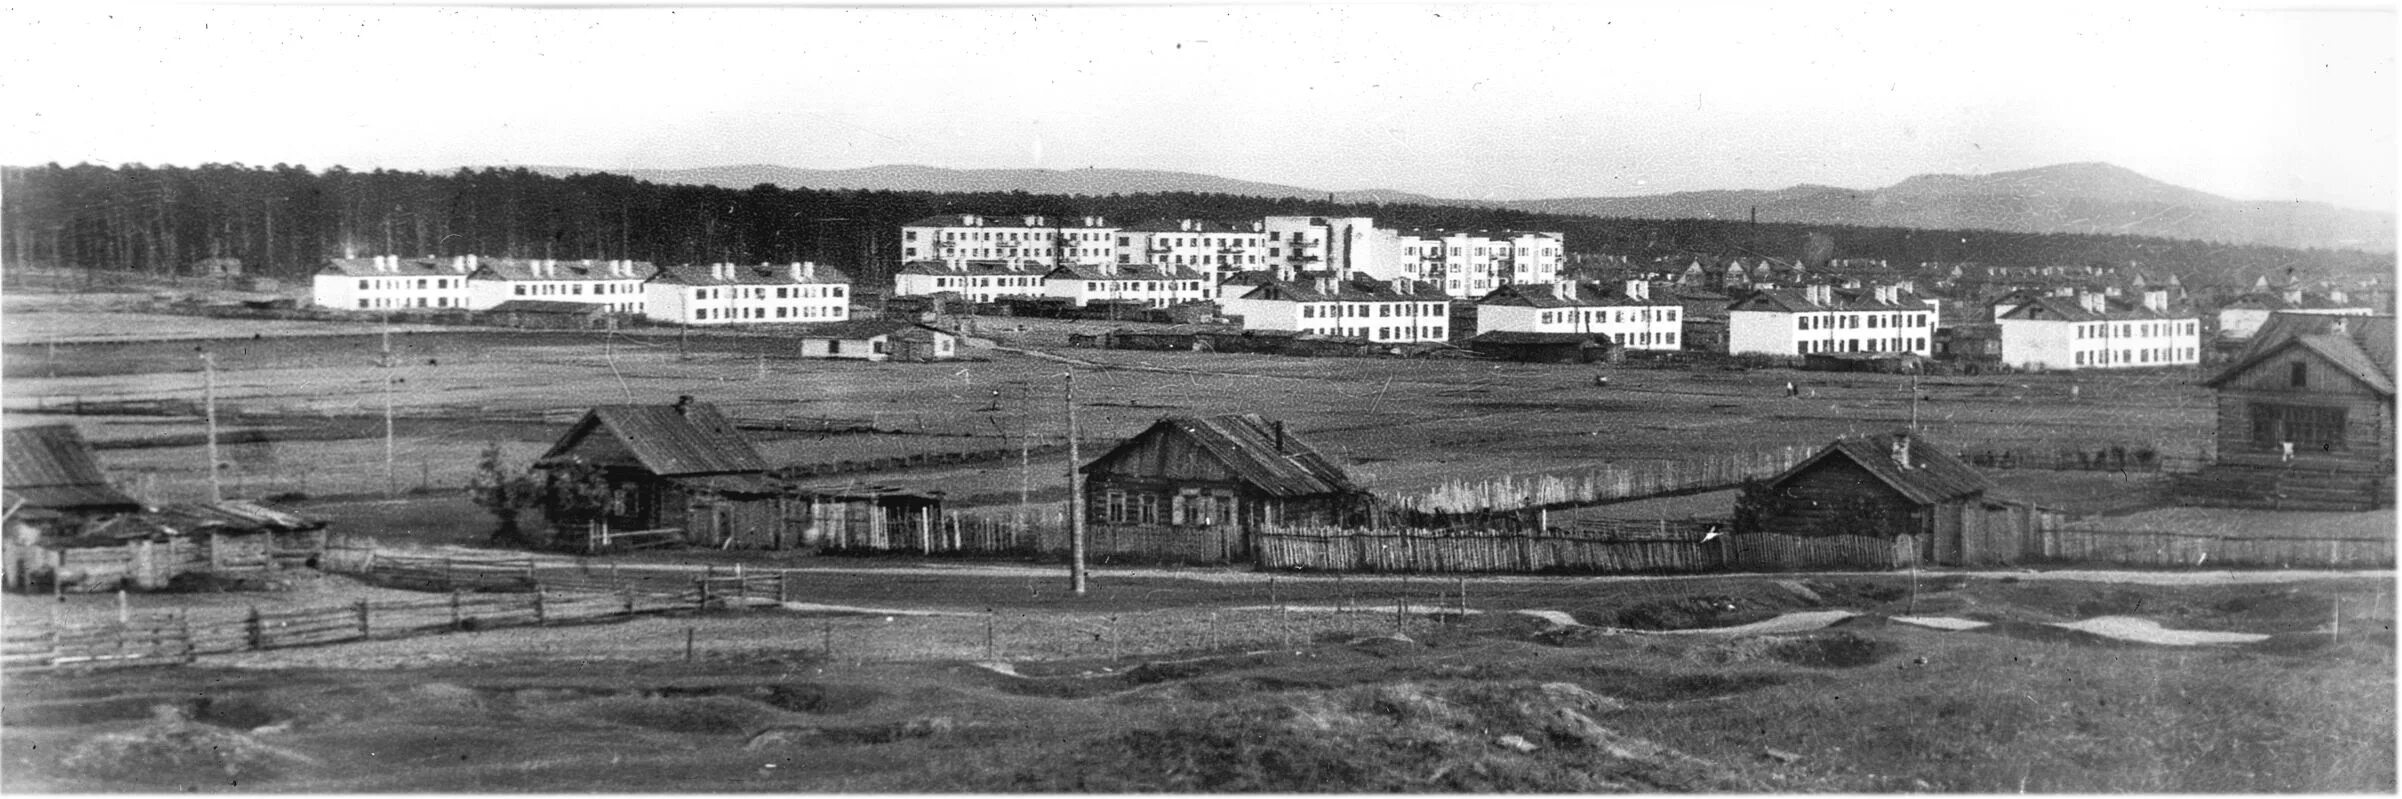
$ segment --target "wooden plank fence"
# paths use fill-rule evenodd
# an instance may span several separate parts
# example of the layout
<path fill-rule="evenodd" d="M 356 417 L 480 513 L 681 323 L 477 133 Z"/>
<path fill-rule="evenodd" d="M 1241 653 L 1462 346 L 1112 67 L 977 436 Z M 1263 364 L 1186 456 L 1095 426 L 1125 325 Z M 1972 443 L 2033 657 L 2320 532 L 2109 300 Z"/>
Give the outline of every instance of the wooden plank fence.
<path fill-rule="evenodd" d="M 1510 573 L 1567 572 L 1596 573 L 1697 572 L 1721 569 L 1725 563 L 1724 536 L 1704 542 L 1712 523 L 1692 521 L 1642 522 L 1640 532 L 1573 530 L 1526 531 L 1399 528 L 1270 527 L 1258 535 L 1256 561 L 1262 569 L 1386 572 L 1459 573 L 1495 572 Z"/>
<path fill-rule="evenodd" d="M 1818 447 L 1791 445 L 1747 452 L 1708 455 L 1696 460 L 1604 465 L 1579 469 L 1456 480 L 1416 491 L 1387 491 L 1385 498 L 1392 506 L 1411 512 L 1429 514 L 1487 513 L 1539 508 L 1558 509 L 1665 494 L 1739 486 L 1745 479 L 1771 477 L 1813 454 Z"/>
<path fill-rule="evenodd" d="M 2229 566 L 2343 568 L 2392 568 L 2395 564 L 2395 539 L 2390 536 L 2362 537 L 2307 536 L 2246 536 L 2142 530 L 2112 530 L 2071 527 L 2041 532 L 2041 558 L 2048 561 L 2093 563 L 2156 567 L 2210 567 Z"/>
<path fill-rule="evenodd" d="M 1900 536 L 1889 538 L 1850 535 L 1804 536 L 1776 533 L 1747 533 L 1726 536 L 1729 568 L 1750 571 L 1852 570 L 1888 570 L 1906 568 L 1919 563 L 1920 536 Z"/>

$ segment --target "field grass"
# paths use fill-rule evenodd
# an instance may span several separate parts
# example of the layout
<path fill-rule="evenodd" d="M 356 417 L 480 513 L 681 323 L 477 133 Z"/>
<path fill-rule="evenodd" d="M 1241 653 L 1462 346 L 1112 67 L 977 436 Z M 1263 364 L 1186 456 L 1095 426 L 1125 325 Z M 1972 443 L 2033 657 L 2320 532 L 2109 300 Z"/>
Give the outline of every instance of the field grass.
<path fill-rule="evenodd" d="M 1840 434 L 1884 431 L 1911 419 L 1907 378 L 1862 374 L 1614 368 L 1610 389 L 1590 385 L 1596 367 L 1439 360 L 1343 359 L 1059 348 L 1068 331 L 1107 329 L 1107 324 L 983 318 L 977 326 L 1006 344 L 1047 348 L 1047 358 L 999 350 L 971 350 L 980 360 L 941 364 L 875 364 L 797 359 L 786 340 L 765 335 L 697 334 L 684 343 L 663 330 L 629 334 L 446 330 L 396 334 L 393 404 L 400 415 L 403 481 L 452 486 L 485 440 L 544 444 L 580 409 L 598 402 L 666 402 L 690 393 L 742 417 L 857 420 L 889 432 L 848 436 L 762 435 L 762 446 L 778 463 L 825 462 L 925 451 L 991 449 L 1061 438 L 1060 358 L 1076 360 L 1080 423 L 1092 453 L 1166 415 L 1252 412 L 1275 416 L 1341 458 L 1371 489 L 1404 490 L 1468 476 L 1683 459 L 1696 452 L 1817 444 Z M 380 419 L 385 393 L 375 324 L 311 323 L 306 336 L 240 326 L 240 320 L 197 320 L 215 325 L 221 413 L 247 412 L 250 425 L 312 438 L 328 425 L 345 426 L 372 446 L 300 439 L 274 445 L 281 467 L 235 462 L 265 485 L 280 485 L 276 470 L 310 474 L 309 494 L 358 495 L 384 491 Z M 2115 442 L 2190 453 L 2207 434 L 2212 414 L 2207 393 L 2176 374 L 2016 375 L 1921 381 L 1923 434 L 1953 448 L 2084 448 Z M 201 380 L 192 341 L 7 346 L 4 361 L 11 410 L 55 414 L 78 401 L 198 400 Z M 162 499 L 189 499 L 204 475 L 193 447 L 104 451 L 104 463 L 123 474 L 151 474 Z M 954 497 L 1015 498 L 1019 470 L 985 464 L 877 475 L 876 481 L 947 489 Z M 77 416 L 95 438 L 189 433 L 192 418 L 148 420 L 177 425 L 144 427 L 121 417 Z M 67 314 L 129 331 L 191 318 L 95 311 Z M 1059 469 L 1042 469 L 1036 490 L 1057 491 Z M 1806 385 L 1802 399 L 1781 396 L 1787 379 Z M 491 419 L 551 419 L 506 425 Z"/>
<path fill-rule="evenodd" d="M 2394 789 L 2393 647 L 2390 579 L 2154 587 L 2035 580 L 1941 579 L 1923 586 L 1919 602 L 2005 623 L 1975 632 L 1938 632 L 1864 618 L 1823 631 L 1764 636 L 1611 634 L 1555 628 L 1515 613 L 1414 619 L 1399 640 L 1386 613 L 1289 615 L 1236 608 L 1002 615 L 997 655 L 1013 668 L 984 669 L 984 618 L 712 614 L 261 653 L 177 669 L 11 678 L 0 711 L 0 786 L 13 791 L 979 791 L 1249 791 L 1704 790 L 2043 792 L 2380 792 Z M 1802 578 L 1816 603 L 1768 578 L 1694 582 L 1677 591 L 1550 582 L 1512 600 L 1583 599 L 1580 619 L 1655 604 L 1761 603 L 1899 613 L 1909 600 L 1891 578 Z M 2275 632 L 2262 645 L 2186 648 L 2127 645 L 2041 626 L 2041 620 L 2134 612 L 2182 627 Z M 2349 609 L 2342 641 L 2310 632 L 2336 600 Z M 164 704 L 193 722 L 145 721 Z M 697 630 L 696 658 L 684 661 L 684 630 Z M 106 732 L 140 744 L 102 744 Z"/>

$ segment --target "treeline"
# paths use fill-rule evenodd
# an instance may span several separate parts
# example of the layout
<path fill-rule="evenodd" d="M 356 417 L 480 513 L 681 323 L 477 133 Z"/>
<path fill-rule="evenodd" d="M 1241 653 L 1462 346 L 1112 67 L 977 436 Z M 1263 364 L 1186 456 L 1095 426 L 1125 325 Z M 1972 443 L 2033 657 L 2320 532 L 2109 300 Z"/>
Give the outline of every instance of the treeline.
<path fill-rule="evenodd" d="M 2265 272 L 2315 275 L 2391 272 L 2391 256 L 2344 250 L 2305 250 L 2138 237 L 1745 223 L 1732 221 L 1604 219 L 1474 207 L 1357 204 L 1213 194 L 1167 193 L 1078 197 L 1005 193 L 784 189 L 764 184 L 746 189 L 656 184 L 616 175 L 549 176 L 520 168 L 461 169 L 447 174 L 278 165 L 114 166 L 0 167 L 0 252 L 7 266 L 63 267 L 163 275 L 194 273 L 203 258 L 238 258 L 248 273 L 293 279 L 311 274 L 329 257 L 378 254 L 640 259 L 661 263 L 818 261 L 843 267 L 866 283 L 884 282 L 898 265 L 898 225 L 938 213 L 1100 215 L 1121 223 L 1163 217 L 1239 220 L 1279 214 L 1370 215 L 1386 226 L 1542 229 L 1564 231 L 1570 253 L 1800 257 L 1812 232 L 1833 237 L 1836 257 L 2029 265 L 2136 263 L 2179 272 L 2189 282 L 2228 282 Z"/>

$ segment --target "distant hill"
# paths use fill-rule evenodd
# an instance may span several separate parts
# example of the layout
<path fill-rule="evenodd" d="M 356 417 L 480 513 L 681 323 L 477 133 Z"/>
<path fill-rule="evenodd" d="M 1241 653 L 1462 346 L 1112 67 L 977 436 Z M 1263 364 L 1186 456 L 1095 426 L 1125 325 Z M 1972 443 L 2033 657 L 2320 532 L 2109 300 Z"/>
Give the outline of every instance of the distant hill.
<path fill-rule="evenodd" d="M 949 192 L 1025 192 L 1033 194 L 1094 195 L 1176 192 L 1210 193 L 1276 198 L 1325 199 L 1331 194 L 1336 202 L 1435 202 L 1434 198 L 1388 190 L 1337 192 L 1175 171 L 1095 168 L 1068 170 L 1034 169 L 953 169 L 913 165 L 893 165 L 827 170 L 756 164 L 685 169 L 598 170 L 576 167 L 528 166 L 529 171 L 558 176 L 607 171 L 657 183 L 703 185 L 740 189 L 766 183 L 789 189 L 883 190 Z"/>
<path fill-rule="evenodd" d="M 2164 183 L 2112 164 L 2080 163 L 1982 175 L 1919 175 L 1882 189 L 1865 190 L 1808 184 L 1773 190 L 1716 190 L 1655 195 L 1503 201 L 1457 200 L 1383 189 L 1332 191 L 1174 171 L 1118 169 L 953 169 L 905 164 L 825 171 L 768 165 L 610 171 L 655 183 L 704 185 L 741 189 L 764 183 L 790 189 L 868 189 L 941 192 L 1012 192 L 1092 196 L 1157 192 L 1191 192 L 1274 198 L 1298 198 L 1358 204 L 1423 204 L 1618 218 L 1747 220 L 1756 210 L 1758 222 L 1934 229 L 1979 229 L 2042 233 L 2116 234 L 2285 246 L 2393 251 L 2396 242 L 2393 215 L 2310 202 L 2238 201 Z M 526 169 L 555 176 L 605 171 L 574 167 L 543 166 Z"/>
<path fill-rule="evenodd" d="M 1572 198 L 1505 202 L 1501 206 L 1528 211 L 1612 217 L 1747 220 L 1756 209 L 1758 221 L 1945 229 L 1984 229 L 2047 233 L 2119 234 L 2302 247 L 2336 247 L 2391 251 L 2396 246 L 2393 215 L 2310 202 L 2239 201 L 2168 184 L 2114 165 L 2086 162 L 1983 175 L 1920 175 L 1882 189 L 1862 190 L 1806 185 L 1776 190 L 1709 191 L 1612 198 Z"/>

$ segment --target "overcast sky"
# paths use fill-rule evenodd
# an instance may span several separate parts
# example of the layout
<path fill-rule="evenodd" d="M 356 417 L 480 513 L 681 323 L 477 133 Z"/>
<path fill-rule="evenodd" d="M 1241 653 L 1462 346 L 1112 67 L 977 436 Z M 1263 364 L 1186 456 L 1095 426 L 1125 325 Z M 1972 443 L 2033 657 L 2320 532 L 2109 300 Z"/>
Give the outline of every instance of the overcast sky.
<path fill-rule="evenodd" d="M 2077 161 L 2107 161 L 2180 185 L 2241 199 L 2306 199 L 2391 211 L 2396 171 L 2395 21 L 2386 6 L 1973 3 L 1967 12 L 1923 2 L 1647 3 L 797 8 L 594 7 L 136 6 L 0 10 L 1 163 L 289 163 L 418 169 L 494 164 L 671 168 L 746 163 L 831 168 L 907 163 L 950 167 L 1141 168 L 1188 171 L 1325 189 L 1387 188 L 1449 197 L 1530 198 L 1825 184 L 1868 189 L 1927 172 L 1982 173 Z"/>

